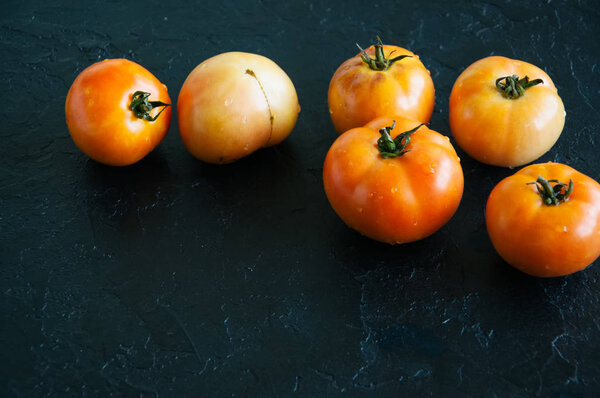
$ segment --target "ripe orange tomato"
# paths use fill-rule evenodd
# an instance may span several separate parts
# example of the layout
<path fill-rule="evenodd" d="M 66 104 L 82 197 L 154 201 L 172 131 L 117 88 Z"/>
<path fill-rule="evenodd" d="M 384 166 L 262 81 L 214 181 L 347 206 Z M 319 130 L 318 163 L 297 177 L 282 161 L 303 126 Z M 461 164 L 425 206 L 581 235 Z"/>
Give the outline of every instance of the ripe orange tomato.
<path fill-rule="evenodd" d="M 513 167 L 528 163 L 540 157 L 552 147 L 562 132 L 566 115 L 564 106 L 551 79 L 544 71 L 529 63 L 498 56 L 491 56 L 475 62 L 462 72 L 456 81 L 451 92 L 449 107 L 450 127 L 457 144 L 472 157 L 481 162 L 492 165 Z"/>
<path fill-rule="evenodd" d="M 463 191 L 463 174 L 459 159 L 448 138 L 410 119 L 396 117 L 376 119 L 364 127 L 352 129 L 338 137 L 331 147 L 326 157 L 323 171 L 324 187 L 330 203 L 337 214 L 348 226 L 373 239 L 391 244 L 415 241 L 431 235 L 445 224 L 455 212 L 461 200 Z"/>
<path fill-rule="evenodd" d="M 564 164 L 548 163 L 531 165 L 504 179 L 492 191 L 487 202 L 486 213 L 486 221 L 488 233 L 493 244 L 500 255 L 507 263 L 528 274 L 540 277 L 550 277 L 567 275 L 586 268 L 600 255 L 600 185 L 593 179 Z"/>
<path fill-rule="evenodd" d="M 171 117 L 170 99 L 166 86 L 139 64 L 125 59 L 108 59 L 89 66 L 78 75 L 68 92 L 65 106 L 66 122 L 72 138 L 77 146 L 92 159 L 108 165 L 123 166 L 135 163 L 152 151 L 164 137 L 169 129 Z"/>
<path fill-rule="evenodd" d="M 424 123 L 429 122 L 433 111 L 435 95 L 433 82 L 429 72 L 424 66 L 417 55 L 403 48 L 390 45 L 383 45 L 378 37 L 379 43 L 364 50 L 355 56 L 342 63 L 333 76 L 329 86 L 328 97 L 329 110 L 336 132 L 342 133 L 352 128 L 359 127 L 376 118 L 392 115 L 399 115 Z"/>
<path fill-rule="evenodd" d="M 179 95 L 177 107 L 180 133 L 185 146 L 192 155 L 205 162 L 220 164 L 232 162 L 253 152 L 260 148 L 278 144 L 286 138 L 295 126 L 300 108 L 297 95 L 293 84 L 285 72 L 275 63 L 269 59 L 260 55 L 238 52 L 230 52 L 215 56 L 199 64 L 189 75 L 185 81 Z"/>

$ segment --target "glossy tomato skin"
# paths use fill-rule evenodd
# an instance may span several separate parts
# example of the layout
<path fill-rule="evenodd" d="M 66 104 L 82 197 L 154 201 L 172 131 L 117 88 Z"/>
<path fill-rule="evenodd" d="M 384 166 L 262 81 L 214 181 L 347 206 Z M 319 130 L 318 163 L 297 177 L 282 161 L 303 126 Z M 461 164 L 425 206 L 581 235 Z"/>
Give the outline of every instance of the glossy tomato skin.
<path fill-rule="evenodd" d="M 133 95 L 137 90 L 150 93 L 149 101 L 159 101 L 169 104 L 171 103 L 166 86 L 148 71 L 137 63 L 124 59 L 108 59 L 89 66 L 78 75 L 68 92 L 65 106 L 66 122 L 72 138 L 77 146 L 91 158 L 101 163 L 114 166 L 123 166 L 132 164 L 140 160 L 155 148 L 165 136 L 169 128 L 171 117 L 171 107 L 167 107 L 156 120 L 152 122 L 138 118 L 129 108 Z M 155 108 L 149 113 L 154 117 L 163 108 Z"/>
<path fill-rule="evenodd" d="M 491 191 L 486 208 L 486 223 L 489 236 L 496 250 L 505 261 L 525 273 L 539 277 L 553 277 L 567 275 L 586 268 L 600 255 L 600 186 L 596 181 L 568 166 L 558 163 L 532 164 L 504 179 Z M 555 179 L 568 184 L 572 178 L 574 188 L 568 200 L 557 205 L 548 206 L 544 204 L 534 185 L 526 184 L 537 179 L 540 175 L 548 180 Z"/>
<path fill-rule="evenodd" d="M 461 200 L 463 191 L 463 174 L 459 159 L 448 138 L 423 126 L 412 134 L 407 153 L 399 157 L 386 159 L 382 158 L 377 147 L 377 140 L 380 136 L 379 129 L 391 125 L 396 119 L 396 126 L 392 131 L 392 137 L 418 126 L 419 122 L 398 117 L 376 119 L 364 127 L 352 129 L 338 137 L 331 147 L 325 159 L 323 174 L 325 191 L 331 205 L 340 218 L 349 226 L 366 236 L 379 241 L 393 244 L 411 242 L 425 238 L 440 229 L 454 214 Z"/>
<path fill-rule="evenodd" d="M 290 134 L 296 123 L 300 109 L 296 92 L 293 84 L 285 72 L 273 61 L 260 55 L 240 52 L 229 52 L 212 57 L 199 64 L 189 75 L 183 85 L 178 98 L 178 118 L 181 137 L 188 151 L 197 158 L 205 162 L 219 164 L 230 163 L 255 151 L 260 148 L 278 144 Z"/>
<path fill-rule="evenodd" d="M 429 121 L 433 111 L 435 95 L 434 85 L 429 72 L 422 63 L 417 55 L 403 48 L 384 44 L 383 49 L 386 56 L 392 58 L 402 55 L 410 56 L 392 64 L 388 70 L 382 71 L 372 70 L 361 58 L 360 53 L 342 63 L 333 76 L 329 86 L 328 97 L 329 111 L 337 133 L 342 133 L 352 128 L 363 126 L 368 122 L 376 118 L 392 115 L 399 115 L 424 123 Z M 376 49 L 372 46 L 365 50 L 373 58 Z"/>
<path fill-rule="evenodd" d="M 450 125 L 453 136 L 459 146 L 472 157 L 480 162 L 492 165 L 510 167 L 519 166 L 535 160 L 548 151 L 557 140 L 563 129 L 566 115 L 564 106 L 550 77 L 543 71 L 530 63 L 498 56 L 491 56 L 475 62 L 462 72 L 454 84 L 450 97 L 449 108 Z M 543 83 L 526 89 L 524 95 L 515 99 L 506 98 L 495 84 L 497 78 L 516 75 L 521 78 L 528 76 L 530 80 L 542 79 Z"/>

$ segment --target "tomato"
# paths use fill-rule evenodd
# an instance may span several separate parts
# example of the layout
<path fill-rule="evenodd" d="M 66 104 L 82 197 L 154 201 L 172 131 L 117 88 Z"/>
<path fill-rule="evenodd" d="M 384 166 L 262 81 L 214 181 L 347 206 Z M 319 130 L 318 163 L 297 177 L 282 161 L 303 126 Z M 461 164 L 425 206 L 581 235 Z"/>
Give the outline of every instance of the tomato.
<path fill-rule="evenodd" d="M 370 47 L 341 64 L 333 76 L 329 86 L 328 97 L 329 111 L 337 133 L 342 133 L 352 128 L 363 126 L 368 122 L 378 117 L 385 117 L 391 115 L 398 115 L 425 123 L 429 121 L 433 111 L 435 95 L 433 82 L 428 71 L 421 62 L 418 56 L 410 51 L 400 47 L 382 44 L 378 37 L 379 43 Z"/>
<path fill-rule="evenodd" d="M 513 167 L 528 163 L 540 157 L 552 147 L 562 132 L 566 115 L 564 106 L 551 79 L 544 71 L 529 63 L 498 56 L 491 56 L 475 62 L 462 72 L 456 81 L 451 92 L 449 107 L 450 127 L 457 144 L 472 157 L 481 162 L 492 165 Z"/>
<path fill-rule="evenodd" d="M 352 129 L 339 136 L 330 149 L 325 160 L 323 172 L 324 187 L 331 206 L 342 220 L 349 226 L 367 237 L 390 244 L 411 242 L 427 237 L 443 226 L 454 214 L 461 200 L 463 191 L 463 174 L 459 159 L 448 138 L 409 118 L 378 118 L 363 127 Z"/>
<path fill-rule="evenodd" d="M 254 54 L 238 52 L 231 52 L 218 55 L 204 61 L 191 72 L 185 81 L 179 95 L 177 107 L 180 133 L 185 146 L 192 155 L 205 162 L 220 164 L 232 162 L 253 152 L 260 148 L 278 144 L 286 138 L 295 126 L 300 108 L 294 85 L 286 74 L 276 63 L 265 57 Z"/>
<path fill-rule="evenodd" d="M 542 164 L 533 164 L 502 180 L 491 192 L 486 207 L 486 223 L 489 236 L 496 250 L 507 263 L 528 274 L 540 277 L 550 277 L 567 275 L 586 268 L 600 255 L 600 185 L 593 179 L 564 164 L 550 162 Z"/>
<path fill-rule="evenodd" d="M 170 98 L 167 91 L 167 87 L 148 71 L 137 63 L 124 59 L 108 59 L 89 66 L 78 75 L 68 92 L 65 106 L 66 122 L 72 138 L 77 146 L 92 159 L 108 165 L 123 166 L 135 163 L 152 151 L 165 136 L 169 128 L 171 117 Z"/>

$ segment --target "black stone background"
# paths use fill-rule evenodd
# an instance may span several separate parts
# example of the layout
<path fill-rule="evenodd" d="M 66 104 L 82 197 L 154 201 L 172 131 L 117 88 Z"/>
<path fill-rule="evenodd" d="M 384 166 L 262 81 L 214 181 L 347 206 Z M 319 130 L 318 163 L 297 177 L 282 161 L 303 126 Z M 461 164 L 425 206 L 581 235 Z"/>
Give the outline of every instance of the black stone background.
<path fill-rule="evenodd" d="M 475 60 L 493 54 L 522 59 L 542 67 L 554 79 L 567 109 L 566 126 L 556 146 L 539 160 L 564 162 L 600 180 L 597 133 L 600 126 L 599 73 L 600 3 L 593 1 L 491 1 L 484 3 L 434 1 L 312 2 L 308 1 L 134 2 L 9 1 L 4 1 L 0 18 L 0 119 L 0 188 L 1 396 L 20 397 L 51 396 L 359 396 L 593 396 L 600 391 L 600 296 L 598 264 L 569 277 L 546 280 L 529 277 L 507 266 L 494 251 L 484 226 L 484 204 L 494 184 L 515 171 L 479 164 L 460 151 L 465 177 L 464 198 L 455 216 L 436 235 L 416 243 L 393 247 L 371 241 L 346 227 L 331 210 L 322 187 L 322 162 L 336 136 L 326 108 L 328 83 L 338 65 L 357 52 L 354 42 L 367 46 L 379 33 L 385 42 L 414 50 L 431 71 L 437 94 L 431 128 L 449 136 L 448 100 L 452 84 L 461 71 Z M 232 49 L 257 53 L 275 60 L 293 80 L 303 108 L 295 130 L 285 142 L 227 166 L 204 165 L 187 153 L 178 135 L 176 115 L 166 139 L 143 161 L 126 168 L 108 168 L 88 159 L 71 141 L 64 120 L 64 101 L 71 82 L 87 66 L 102 59 L 124 57 L 142 64 L 167 85 L 174 102 L 188 73 L 204 59 Z"/>

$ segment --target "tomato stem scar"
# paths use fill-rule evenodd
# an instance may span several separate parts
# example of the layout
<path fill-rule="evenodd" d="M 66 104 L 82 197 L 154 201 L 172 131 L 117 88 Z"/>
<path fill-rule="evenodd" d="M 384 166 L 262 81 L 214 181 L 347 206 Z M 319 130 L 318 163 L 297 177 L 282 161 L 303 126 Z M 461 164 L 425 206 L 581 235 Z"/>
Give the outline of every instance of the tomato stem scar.
<path fill-rule="evenodd" d="M 543 177 L 539 175 L 536 181 L 528 182 L 527 185 L 535 184 L 538 192 L 542 198 L 543 202 L 547 205 L 558 205 L 562 202 L 566 202 L 573 190 L 573 182 L 571 178 L 568 185 L 555 179 L 547 180 Z M 549 183 L 556 183 L 553 187 Z"/>
<path fill-rule="evenodd" d="M 380 154 L 384 159 L 398 157 L 410 151 L 405 149 L 410 142 L 411 138 L 410 135 L 417 131 L 422 126 L 427 123 L 423 123 L 408 131 L 401 133 L 394 139 L 391 138 L 390 132 L 397 125 L 395 120 L 394 123 L 390 126 L 385 127 L 379 130 L 380 136 L 377 141 L 377 146 L 380 152 Z"/>
<path fill-rule="evenodd" d="M 383 44 L 379 36 L 377 36 L 378 43 L 374 44 L 375 50 L 375 58 L 371 58 L 361 46 L 357 42 L 356 45 L 360 51 L 362 60 L 373 70 L 380 71 L 384 71 L 389 69 L 392 64 L 403 59 L 407 57 L 412 57 L 409 55 L 401 55 L 397 57 L 393 58 L 389 58 L 395 51 L 390 52 L 387 59 L 384 53 Z"/>
<path fill-rule="evenodd" d="M 160 101 L 148 101 L 148 97 L 152 94 L 146 92 L 136 91 L 132 96 L 132 100 L 130 104 L 129 109 L 133 112 L 135 116 L 141 119 L 151 122 L 155 121 L 160 115 L 170 104 L 167 104 Z M 157 107 L 163 107 L 155 117 L 150 116 L 150 111 Z"/>
<path fill-rule="evenodd" d="M 538 84 L 544 84 L 542 79 L 529 80 L 528 75 L 521 79 L 516 75 L 511 76 L 506 76 L 498 78 L 495 83 L 497 88 L 500 90 L 505 97 L 511 99 L 515 99 L 520 97 L 524 95 L 527 88 L 532 87 Z"/>

